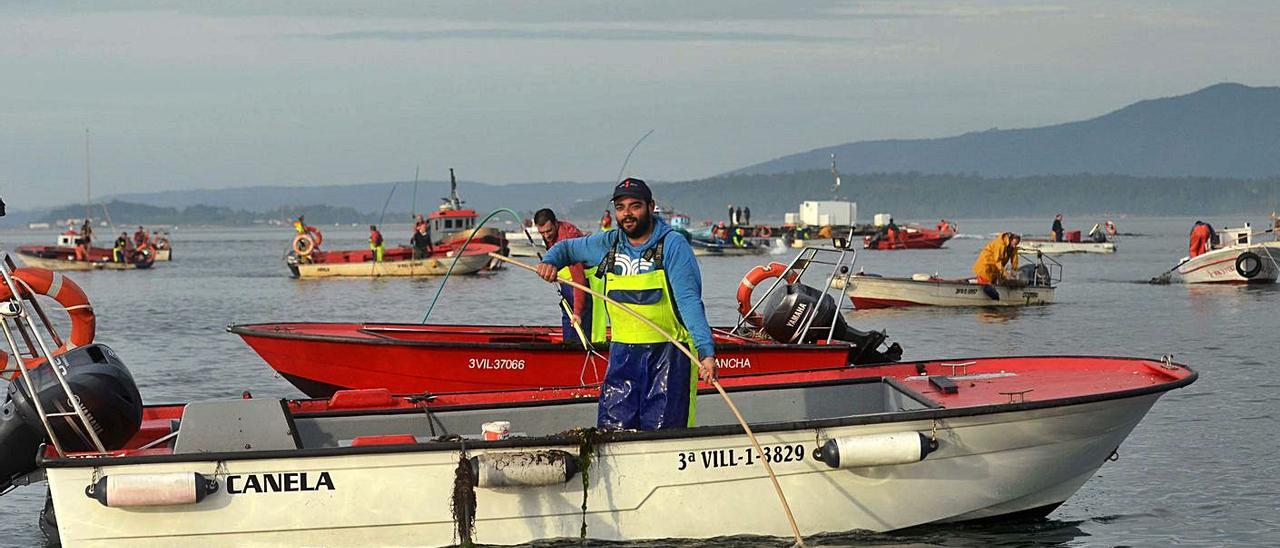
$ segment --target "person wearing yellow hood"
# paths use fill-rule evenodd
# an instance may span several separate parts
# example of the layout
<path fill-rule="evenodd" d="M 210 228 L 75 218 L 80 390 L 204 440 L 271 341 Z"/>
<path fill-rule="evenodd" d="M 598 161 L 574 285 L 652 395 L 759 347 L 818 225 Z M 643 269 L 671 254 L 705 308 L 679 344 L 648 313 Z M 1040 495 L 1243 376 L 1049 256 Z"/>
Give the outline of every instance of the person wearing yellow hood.
<path fill-rule="evenodd" d="M 1006 280 L 1006 263 L 1009 272 L 1016 271 L 1018 264 L 1017 248 L 1020 243 L 1021 235 L 1006 232 L 1001 234 L 991 241 L 983 248 L 973 266 L 973 271 L 977 278 L 979 283 L 987 286 Z M 984 286 L 984 292 L 990 297 L 995 291 L 987 291 Z"/>

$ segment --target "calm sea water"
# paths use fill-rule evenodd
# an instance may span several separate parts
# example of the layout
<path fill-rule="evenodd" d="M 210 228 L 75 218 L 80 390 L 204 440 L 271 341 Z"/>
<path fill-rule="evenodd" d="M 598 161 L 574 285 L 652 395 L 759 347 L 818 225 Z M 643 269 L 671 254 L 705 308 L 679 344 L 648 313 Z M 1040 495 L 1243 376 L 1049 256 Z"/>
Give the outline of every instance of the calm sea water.
<path fill-rule="evenodd" d="M 1155 286 L 1142 283 L 1169 268 L 1186 253 L 1186 235 L 1193 219 L 1119 219 L 1120 232 L 1139 234 L 1123 238 L 1115 256 L 1063 256 L 1065 278 L 1054 305 L 1009 311 L 926 309 L 852 312 L 849 323 L 861 329 L 884 329 L 906 348 L 904 359 L 1040 354 L 1096 354 L 1156 357 L 1167 353 L 1202 372 L 1197 384 L 1165 395 L 1119 450 L 1120 460 L 1106 464 L 1085 487 L 1047 519 L 1024 523 L 926 528 L 888 535 L 853 534 L 812 539 L 815 545 L 954 546 L 1280 545 L 1280 461 L 1277 457 L 1280 380 L 1274 370 L 1280 287 L 1223 287 Z M 181 229 L 173 231 L 174 261 L 144 272 L 95 272 L 71 274 L 92 298 L 98 317 L 98 340 L 111 346 L 129 365 L 147 402 L 237 397 L 246 389 L 256 396 L 302 397 L 235 336 L 224 332 L 228 323 L 268 321 L 421 321 L 440 280 L 369 279 L 300 281 L 289 278 L 282 257 L 292 233 L 287 229 Z M 450 279 L 431 321 L 518 324 L 558 323 L 555 293 L 527 272 L 511 270 L 494 274 Z M 870 272 L 896 276 L 926 271 L 952 277 L 965 275 L 985 238 L 956 238 L 943 250 L 862 253 L 858 265 Z M 0 498 L 0 546 L 31 546 L 44 542 L 35 522 L 44 500 L 43 486 L 28 486 Z M 743 273 L 762 258 L 702 259 L 706 303 L 713 324 L 734 322 L 734 290 Z M 983 235 L 1002 230 L 1046 233 L 1050 219 L 1013 221 L 961 220 L 962 235 Z M 358 228 L 325 228 L 326 247 L 364 246 L 365 233 Z M 2 231 L 0 246 L 52 242 L 54 232 Z M 1265 221 L 1264 217 L 1209 218 L 1218 227 Z M 393 241 L 409 235 L 409 226 L 389 226 L 384 232 Z M 755 545 L 760 539 L 723 539 L 723 545 Z M 1068 228 L 1086 228 L 1095 220 L 1067 219 Z"/>

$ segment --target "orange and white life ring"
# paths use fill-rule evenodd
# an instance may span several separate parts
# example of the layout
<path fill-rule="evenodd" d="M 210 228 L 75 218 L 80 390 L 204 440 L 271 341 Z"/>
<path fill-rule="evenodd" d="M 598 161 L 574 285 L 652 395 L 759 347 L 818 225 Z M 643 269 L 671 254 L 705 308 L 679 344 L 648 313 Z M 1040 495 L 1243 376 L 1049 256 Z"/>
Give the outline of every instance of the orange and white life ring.
<path fill-rule="evenodd" d="M 772 231 L 771 227 L 762 224 L 757 226 L 755 230 L 755 236 L 758 237 L 768 238 L 772 236 Z"/>
<path fill-rule="evenodd" d="M 737 291 L 738 311 L 741 316 L 747 317 L 748 323 L 757 327 L 762 324 L 762 319 L 757 315 L 747 316 L 752 307 L 751 298 L 754 288 L 765 280 L 781 276 L 787 269 L 787 265 L 772 261 L 769 265 L 759 265 L 751 269 L 741 281 Z M 793 283 L 798 276 L 794 271 L 785 278 L 788 283 Z"/>
<path fill-rule="evenodd" d="M 87 296 L 83 290 L 71 280 L 56 272 L 40 268 L 27 267 L 14 270 L 12 276 L 24 296 L 30 294 L 43 295 L 53 298 L 68 312 L 71 322 L 71 332 L 62 345 L 51 352 L 56 356 L 77 347 L 92 343 L 96 333 L 96 318 Z M 16 371 L 6 371 L 2 376 L 10 380 L 16 379 L 18 366 L 10 363 L 11 359 L 8 353 L 0 350 L 0 361 L 4 361 L 4 370 L 14 369 Z M 44 363 L 44 358 L 24 358 L 22 363 L 29 369 Z M 0 300 L 7 300 L 14 297 L 6 284 L 0 283 Z"/>
<path fill-rule="evenodd" d="M 292 243 L 292 249 L 299 257 L 306 257 L 310 256 L 319 243 L 313 238 L 310 233 L 296 235 Z"/>
<path fill-rule="evenodd" d="M 1106 234 L 1110 236 L 1117 236 L 1117 228 L 1114 222 L 1110 220 L 1106 220 L 1104 225 Z"/>

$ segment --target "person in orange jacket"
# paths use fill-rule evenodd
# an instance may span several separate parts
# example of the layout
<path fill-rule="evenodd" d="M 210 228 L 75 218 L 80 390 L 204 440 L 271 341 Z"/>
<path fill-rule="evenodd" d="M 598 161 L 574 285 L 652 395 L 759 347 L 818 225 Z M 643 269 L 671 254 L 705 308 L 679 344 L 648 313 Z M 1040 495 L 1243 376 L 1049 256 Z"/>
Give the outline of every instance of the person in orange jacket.
<path fill-rule="evenodd" d="M 1209 225 L 1200 221 L 1196 221 L 1190 234 L 1189 253 L 1189 258 L 1194 258 L 1205 253 L 1208 249 L 1212 235 L 1212 231 Z"/>
<path fill-rule="evenodd" d="M 1006 263 L 1009 271 L 1016 271 L 1018 264 L 1017 248 L 1020 243 L 1021 235 L 1006 232 L 991 241 L 983 248 L 973 266 L 973 271 L 980 284 L 987 285 L 998 283 L 1006 279 Z"/>

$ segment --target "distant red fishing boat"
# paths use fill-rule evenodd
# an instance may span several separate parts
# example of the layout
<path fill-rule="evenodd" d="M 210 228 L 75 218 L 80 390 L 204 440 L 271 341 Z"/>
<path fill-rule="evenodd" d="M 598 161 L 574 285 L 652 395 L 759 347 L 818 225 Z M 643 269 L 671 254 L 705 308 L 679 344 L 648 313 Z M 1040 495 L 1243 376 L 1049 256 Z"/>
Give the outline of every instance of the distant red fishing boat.
<path fill-rule="evenodd" d="M 940 248 L 949 240 L 955 236 L 956 232 L 949 227 L 940 228 L 928 228 L 915 225 L 906 225 L 898 230 L 896 237 L 892 239 L 875 235 L 864 236 L 864 249 L 885 250 L 912 249 L 935 249 Z"/>
<path fill-rule="evenodd" d="M 498 251 L 497 247 L 489 244 L 473 242 L 457 257 L 458 249 L 462 246 L 460 242 L 455 245 L 436 245 L 429 256 L 413 260 L 413 249 L 407 246 L 385 249 L 383 261 L 374 261 L 373 251 L 369 249 L 314 251 L 304 257 L 293 253 L 287 257 L 286 262 L 294 277 L 305 278 L 330 277 L 397 277 L 440 276 L 449 273 L 451 266 L 453 274 L 473 274 L 488 267 L 490 259 L 488 253 Z"/>

